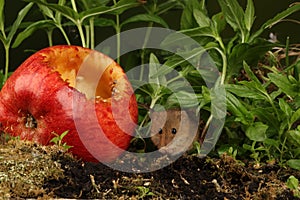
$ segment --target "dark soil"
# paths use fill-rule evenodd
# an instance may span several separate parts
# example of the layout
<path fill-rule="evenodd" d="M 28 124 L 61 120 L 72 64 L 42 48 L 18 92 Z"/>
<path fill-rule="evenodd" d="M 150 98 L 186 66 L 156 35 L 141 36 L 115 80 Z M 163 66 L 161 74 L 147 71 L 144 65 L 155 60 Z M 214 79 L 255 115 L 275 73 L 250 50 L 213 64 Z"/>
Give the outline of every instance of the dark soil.
<path fill-rule="evenodd" d="M 276 165 L 267 165 L 259 166 L 248 163 L 237 161 L 231 157 L 224 155 L 220 158 L 200 158 L 196 156 L 183 156 L 170 165 L 157 171 L 146 173 L 127 173 L 114 170 L 107 166 L 100 163 L 86 163 L 75 159 L 60 148 L 54 146 L 48 147 L 41 146 L 27 142 L 17 141 L 11 141 L 8 143 L 0 145 L 0 198 L 6 199 L 17 198 L 32 198 L 47 199 L 51 198 L 102 199 L 231 199 L 297 199 L 291 190 L 287 188 L 286 181 L 289 176 L 293 175 L 300 180 L 300 172 L 294 170 L 282 168 Z"/>

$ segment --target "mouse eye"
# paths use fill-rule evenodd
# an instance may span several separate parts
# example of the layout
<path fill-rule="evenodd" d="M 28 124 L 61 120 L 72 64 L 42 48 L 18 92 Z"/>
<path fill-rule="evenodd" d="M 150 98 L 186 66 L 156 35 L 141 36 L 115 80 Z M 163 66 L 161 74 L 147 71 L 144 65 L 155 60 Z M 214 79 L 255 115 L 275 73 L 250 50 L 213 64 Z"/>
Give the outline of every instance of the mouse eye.
<path fill-rule="evenodd" d="M 176 128 L 172 128 L 172 134 L 176 134 L 177 132 Z"/>
<path fill-rule="evenodd" d="M 158 132 L 160 134 L 162 134 L 162 129 L 160 128 Z"/>

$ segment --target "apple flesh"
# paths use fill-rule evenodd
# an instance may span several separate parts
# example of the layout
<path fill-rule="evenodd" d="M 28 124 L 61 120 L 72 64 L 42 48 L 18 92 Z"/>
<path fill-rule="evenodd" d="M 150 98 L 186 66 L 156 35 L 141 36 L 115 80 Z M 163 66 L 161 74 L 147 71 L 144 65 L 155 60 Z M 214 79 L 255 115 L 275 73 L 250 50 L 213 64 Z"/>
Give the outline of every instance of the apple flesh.
<path fill-rule="evenodd" d="M 70 151 L 76 156 L 86 161 L 99 162 L 110 162 L 116 159 L 129 146 L 137 121 L 138 113 L 136 100 L 131 86 L 122 68 L 110 58 L 99 52 L 81 47 L 60 45 L 43 49 L 32 55 L 22 64 L 18 68 L 6 82 L 3 87 L 0 94 L 0 130 L 13 136 L 20 136 L 20 139 L 29 140 L 45 145 L 50 144 L 50 140 L 56 136 L 52 133 L 60 134 L 68 130 L 68 134 L 64 137 L 62 142 L 71 146 Z"/>

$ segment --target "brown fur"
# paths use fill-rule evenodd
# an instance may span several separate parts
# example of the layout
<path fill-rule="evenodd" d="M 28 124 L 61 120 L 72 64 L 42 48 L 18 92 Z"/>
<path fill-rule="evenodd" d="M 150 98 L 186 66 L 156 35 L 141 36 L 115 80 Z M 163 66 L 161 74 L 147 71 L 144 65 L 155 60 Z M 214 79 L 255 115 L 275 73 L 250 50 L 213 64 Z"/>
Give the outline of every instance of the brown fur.
<path fill-rule="evenodd" d="M 196 118 L 195 114 L 188 113 L 188 111 L 176 109 L 169 109 L 171 110 L 164 111 L 152 112 L 150 115 L 152 123 L 151 128 L 151 139 L 155 146 L 162 152 L 174 155 L 181 153 L 192 148 L 193 141 L 197 140 L 199 136 L 198 129 L 198 120 Z M 177 132 L 174 135 L 174 130 Z"/>

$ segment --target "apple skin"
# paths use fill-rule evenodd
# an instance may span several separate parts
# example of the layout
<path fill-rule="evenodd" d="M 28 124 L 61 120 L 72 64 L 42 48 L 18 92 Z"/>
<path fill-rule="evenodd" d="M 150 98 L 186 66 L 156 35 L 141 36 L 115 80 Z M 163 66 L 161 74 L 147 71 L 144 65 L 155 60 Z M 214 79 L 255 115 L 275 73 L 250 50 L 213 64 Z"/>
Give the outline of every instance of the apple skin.
<path fill-rule="evenodd" d="M 76 156 L 84 161 L 97 162 L 112 162 L 128 147 L 137 123 L 138 112 L 136 100 L 131 86 L 124 72 L 120 66 L 111 59 L 103 54 L 83 47 L 75 46 L 60 45 L 42 49 L 28 58 L 24 63 L 20 65 L 6 82 L 3 87 L 0 94 L 0 130 L 13 136 L 20 136 L 20 139 L 33 141 L 45 145 L 49 145 L 51 139 L 56 136 L 52 133 L 60 134 L 68 130 L 68 134 L 63 138 L 62 142 L 71 146 L 70 151 Z M 97 92 L 104 97 L 97 100 L 99 96 L 95 94 L 94 98 L 87 98 L 88 95 L 83 92 L 76 89 L 74 82 L 82 64 L 87 58 L 91 54 L 95 55 L 94 61 L 109 65 L 104 72 L 97 86 Z"/>

